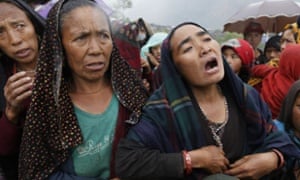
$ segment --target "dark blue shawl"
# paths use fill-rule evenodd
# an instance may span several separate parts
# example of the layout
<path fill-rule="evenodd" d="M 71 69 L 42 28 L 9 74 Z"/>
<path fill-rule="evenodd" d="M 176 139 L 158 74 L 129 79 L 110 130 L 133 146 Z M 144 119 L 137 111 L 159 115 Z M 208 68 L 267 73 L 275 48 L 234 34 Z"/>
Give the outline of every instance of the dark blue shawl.
<path fill-rule="evenodd" d="M 163 84 L 150 98 L 144 108 L 140 122 L 129 131 L 128 139 L 134 140 L 150 148 L 157 149 L 165 153 L 171 153 L 200 148 L 207 145 L 203 129 L 208 127 L 202 127 L 200 120 L 201 117 L 192 101 L 192 96 L 188 87 L 175 66 L 171 54 L 169 43 L 169 37 L 164 42 L 162 46 L 162 52 L 161 71 Z M 272 121 L 271 115 L 267 105 L 261 99 L 257 91 L 248 85 L 243 83 L 231 70 L 228 64 L 223 60 L 225 71 L 225 77 L 218 83 L 222 88 L 226 88 L 230 90 L 234 96 L 233 98 L 243 116 L 241 120 L 246 122 L 246 140 L 245 155 L 257 152 L 264 152 L 276 148 L 285 155 L 300 158 L 300 152 L 291 141 L 285 133 L 277 131 Z"/>

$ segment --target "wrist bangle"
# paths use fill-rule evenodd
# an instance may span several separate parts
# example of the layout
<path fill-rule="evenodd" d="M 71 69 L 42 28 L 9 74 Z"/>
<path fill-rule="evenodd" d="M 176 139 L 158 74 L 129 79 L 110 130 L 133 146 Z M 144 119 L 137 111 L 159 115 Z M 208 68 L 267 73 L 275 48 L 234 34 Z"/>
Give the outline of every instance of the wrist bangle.
<path fill-rule="evenodd" d="M 277 169 L 279 169 L 283 167 L 284 165 L 284 158 L 281 152 L 276 149 L 272 149 L 272 151 L 276 154 L 278 158 L 278 162 Z"/>
<path fill-rule="evenodd" d="M 185 168 L 184 170 L 187 175 L 191 174 L 192 172 L 192 163 L 190 154 L 185 150 L 182 151 L 185 167 Z"/>

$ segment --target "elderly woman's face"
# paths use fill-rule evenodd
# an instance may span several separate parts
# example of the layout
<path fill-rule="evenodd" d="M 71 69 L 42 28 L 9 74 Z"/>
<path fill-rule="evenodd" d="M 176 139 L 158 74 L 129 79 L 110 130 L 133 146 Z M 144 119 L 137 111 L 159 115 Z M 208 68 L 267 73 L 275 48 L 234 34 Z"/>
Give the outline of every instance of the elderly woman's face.
<path fill-rule="evenodd" d="M 92 81 L 104 77 L 106 71 L 108 70 L 113 46 L 111 34 L 107 20 L 102 12 L 98 9 L 93 7 L 85 6 L 84 7 L 80 7 L 73 10 L 68 14 L 64 17 L 64 21 L 62 25 L 62 41 L 65 51 L 67 59 L 69 66 L 72 71 L 73 77 L 75 81 L 79 80 Z"/>
<path fill-rule="evenodd" d="M 172 56 L 174 60 L 175 65 L 184 78 L 187 80 L 190 85 L 195 86 L 207 86 L 219 82 L 224 76 L 224 71 L 220 46 L 217 41 L 212 38 L 209 34 L 199 27 L 189 24 L 181 27 L 176 30 L 170 42 L 172 51 Z"/>
<path fill-rule="evenodd" d="M 2 2 L 4 3 L 0 3 L 0 47 L 1 51 L 11 58 L 15 60 L 20 64 L 31 64 L 37 60 L 38 54 L 38 39 L 33 25 L 30 20 L 27 16 L 23 11 L 12 4 Z"/>

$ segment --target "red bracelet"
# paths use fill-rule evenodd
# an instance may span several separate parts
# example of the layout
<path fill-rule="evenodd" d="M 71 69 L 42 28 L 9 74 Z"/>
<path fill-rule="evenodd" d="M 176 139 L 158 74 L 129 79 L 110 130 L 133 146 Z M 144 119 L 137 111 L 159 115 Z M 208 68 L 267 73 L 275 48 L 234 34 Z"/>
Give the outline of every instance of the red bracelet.
<path fill-rule="evenodd" d="M 185 150 L 182 151 L 185 167 L 185 173 L 188 175 L 192 173 L 192 163 L 190 154 Z"/>
<path fill-rule="evenodd" d="M 284 161 L 285 163 L 284 158 L 281 152 L 276 149 L 272 149 L 272 151 L 276 154 L 278 158 L 278 162 L 277 169 L 279 169 L 283 167 L 284 165 Z"/>

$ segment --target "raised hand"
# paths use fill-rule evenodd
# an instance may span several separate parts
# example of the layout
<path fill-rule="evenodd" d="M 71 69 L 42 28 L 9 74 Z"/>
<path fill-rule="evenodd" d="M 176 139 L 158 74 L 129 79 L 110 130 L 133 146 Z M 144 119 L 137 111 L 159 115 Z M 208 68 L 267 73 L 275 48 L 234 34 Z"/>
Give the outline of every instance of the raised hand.
<path fill-rule="evenodd" d="M 8 119 L 14 123 L 17 123 L 18 119 L 18 116 L 20 113 L 24 108 L 23 104 L 25 99 L 26 99 L 31 96 L 32 92 L 32 88 L 34 79 L 34 73 L 32 72 L 28 72 L 22 71 L 17 73 L 16 73 L 10 77 L 8 79 L 5 85 L 4 90 L 4 94 L 6 101 L 6 107 L 5 112 Z"/>

